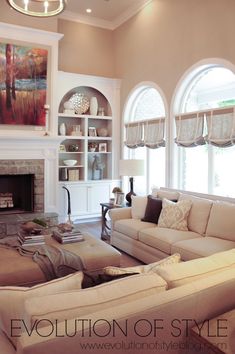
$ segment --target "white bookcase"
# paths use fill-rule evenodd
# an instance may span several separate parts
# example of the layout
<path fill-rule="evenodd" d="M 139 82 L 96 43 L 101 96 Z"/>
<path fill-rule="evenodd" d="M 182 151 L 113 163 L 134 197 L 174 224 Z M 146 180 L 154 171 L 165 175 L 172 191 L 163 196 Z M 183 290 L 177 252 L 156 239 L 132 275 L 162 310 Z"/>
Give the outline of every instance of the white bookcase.
<path fill-rule="evenodd" d="M 108 202 L 112 192 L 112 188 L 119 184 L 117 168 L 120 154 L 120 128 L 119 97 L 120 81 L 118 80 L 63 72 L 59 72 L 58 77 L 58 119 L 56 128 L 61 139 L 58 163 L 60 216 L 61 220 L 66 219 L 67 209 L 67 193 L 61 186 L 65 186 L 70 190 L 72 219 L 92 217 L 100 215 L 100 202 Z M 81 94 L 85 96 L 86 101 L 90 101 L 91 97 L 96 97 L 98 102 L 98 115 L 91 115 L 89 108 L 84 114 L 78 114 L 65 111 L 64 107 L 64 103 L 69 100 L 75 94 Z M 64 160 L 75 160 L 78 162 L 73 166 L 69 167 L 64 164 Z M 65 135 L 61 135 L 61 128 L 62 123 L 65 128 Z M 76 135 L 79 128 L 82 135 Z"/>

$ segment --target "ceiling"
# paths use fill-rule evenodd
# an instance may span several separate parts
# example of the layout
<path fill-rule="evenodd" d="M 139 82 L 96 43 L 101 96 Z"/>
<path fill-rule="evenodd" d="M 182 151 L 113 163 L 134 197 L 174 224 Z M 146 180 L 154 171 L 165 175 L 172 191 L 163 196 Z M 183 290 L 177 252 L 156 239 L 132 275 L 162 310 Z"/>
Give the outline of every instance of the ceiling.
<path fill-rule="evenodd" d="M 110 29 L 114 29 L 134 15 L 152 0 L 67 0 L 67 4 L 66 9 L 60 16 L 60 18 L 81 22 L 101 27 Z M 92 11 L 90 14 L 86 13 L 86 8 L 90 8 Z"/>

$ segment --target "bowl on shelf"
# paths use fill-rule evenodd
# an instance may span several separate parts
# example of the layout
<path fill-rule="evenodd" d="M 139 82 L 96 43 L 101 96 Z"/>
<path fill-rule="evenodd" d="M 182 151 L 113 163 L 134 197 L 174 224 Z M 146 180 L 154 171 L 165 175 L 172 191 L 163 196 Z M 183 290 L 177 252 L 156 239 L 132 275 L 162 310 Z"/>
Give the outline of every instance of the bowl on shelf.
<path fill-rule="evenodd" d="M 78 160 L 64 160 L 63 162 L 65 165 L 70 167 L 76 165 L 77 161 Z"/>

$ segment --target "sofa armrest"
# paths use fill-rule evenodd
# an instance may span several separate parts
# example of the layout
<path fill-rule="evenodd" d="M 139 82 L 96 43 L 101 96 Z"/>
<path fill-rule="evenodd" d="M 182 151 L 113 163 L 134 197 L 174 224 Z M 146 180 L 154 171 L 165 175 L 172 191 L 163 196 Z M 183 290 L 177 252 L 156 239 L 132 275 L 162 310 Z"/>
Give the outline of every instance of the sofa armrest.
<path fill-rule="evenodd" d="M 111 219 L 112 223 L 113 223 L 118 220 L 125 219 L 131 219 L 132 217 L 131 211 L 131 207 L 126 207 L 122 208 L 116 208 L 112 209 L 109 211 L 109 215 Z"/>

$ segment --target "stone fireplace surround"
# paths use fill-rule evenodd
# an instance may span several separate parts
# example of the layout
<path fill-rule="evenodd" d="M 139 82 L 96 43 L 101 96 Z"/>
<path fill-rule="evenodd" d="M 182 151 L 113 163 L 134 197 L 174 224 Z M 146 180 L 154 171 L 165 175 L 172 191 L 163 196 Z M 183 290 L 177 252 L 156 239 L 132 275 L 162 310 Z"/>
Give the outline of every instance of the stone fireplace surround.
<path fill-rule="evenodd" d="M 5 136 L 6 137 L 1 136 L 0 143 L 0 174 L 24 174 L 31 173 L 35 174 L 35 203 L 34 208 L 35 212 L 58 212 L 58 152 L 60 140 L 58 137 L 43 136 L 39 137 L 25 137 L 17 136 L 13 137 Z"/>
<path fill-rule="evenodd" d="M 34 175 L 34 185 L 32 193 L 33 193 L 34 198 L 33 212 L 44 212 L 44 160 L 34 159 L 27 159 L 29 160 L 22 159 L 17 160 L 0 160 L 0 175 L 27 175 L 31 174 Z M 1 208 L 0 210 L 0 216 L 1 214 Z"/>

